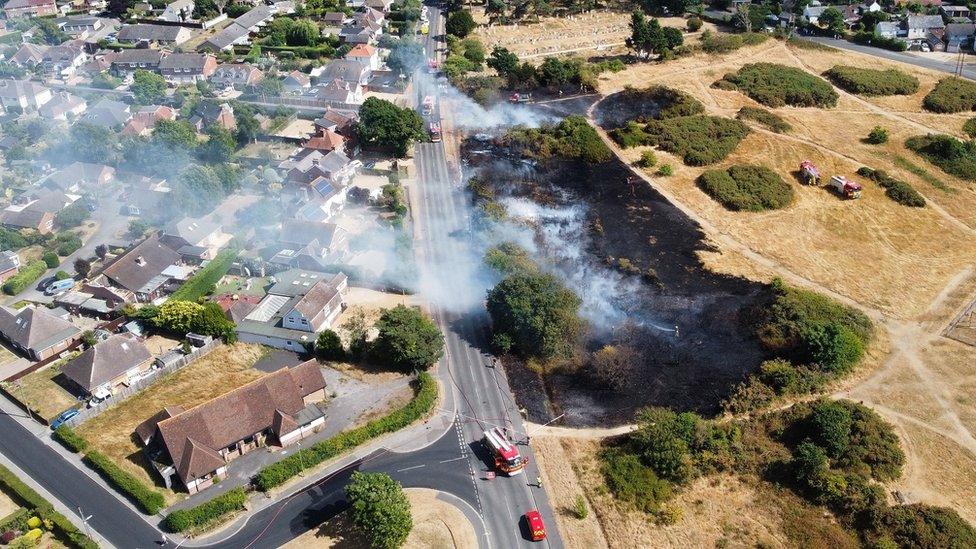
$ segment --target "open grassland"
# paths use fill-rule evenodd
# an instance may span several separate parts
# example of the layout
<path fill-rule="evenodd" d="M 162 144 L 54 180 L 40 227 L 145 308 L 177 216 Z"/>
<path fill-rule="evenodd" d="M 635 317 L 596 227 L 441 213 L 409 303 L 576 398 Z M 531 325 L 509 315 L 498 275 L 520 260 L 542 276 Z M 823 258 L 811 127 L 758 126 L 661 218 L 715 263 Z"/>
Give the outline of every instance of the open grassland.
<path fill-rule="evenodd" d="M 159 484 L 157 475 L 151 472 L 133 435 L 136 426 L 163 408 L 169 406 L 180 406 L 187 409 L 205 402 L 265 375 L 251 366 L 266 352 L 258 345 L 239 344 L 220 346 L 204 357 L 155 383 L 150 387 L 81 425 L 76 431 L 88 440 L 93 448 L 103 453 L 129 472 L 150 486 Z M 169 502 L 176 500 L 176 494 L 168 490 L 161 490 Z"/>
<path fill-rule="evenodd" d="M 755 164 L 770 167 L 795 188 L 795 201 L 786 209 L 761 213 L 731 213 L 704 193 L 694 182 L 704 169 L 685 166 L 670 154 L 658 151 L 658 164 L 672 164 L 675 176 L 655 178 L 655 182 L 721 232 L 730 235 L 752 250 L 789 270 L 862 304 L 904 319 L 920 314 L 951 278 L 968 264 L 976 251 L 976 195 L 969 184 L 945 174 L 904 147 L 904 140 L 913 135 L 946 131 L 961 136 L 966 115 L 935 115 L 922 110 L 922 99 L 942 75 L 848 52 L 829 52 L 801 49 L 772 40 L 719 57 L 699 55 L 662 64 L 640 64 L 601 80 L 601 92 L 607 94 L 622 90 L 627 85 L 643 88 L 656 83 L 686 91 L 704 104 L 708 115 L 734 117 L 742 107 L 760 106 L 740 92 L 713 89 L 711 83 L 746 64 L 768 59 L 818 75 L 838 64 L 868 68 L 896 67 L 920 80 L 919 90 L 913 95 L 863 98 L 838 90 L 838 105 L 831 109 L 781 107 L 769 110 L 793 126 L 789 134 L 777 134 L 757 126 L 724 161 L 709 168 L 723 168 L 733 164 Z M 794 175 L 801 160 L 812 160 L 826 177 L 842 173 L 864 184 L 864 194 L 859 201 L 844 201 L 824 188 L 800 185 Z M 881 187 L 854 174 L 862 165 L 883 170 L 915 187 L 927 199 L 927 207 L 910 209 L 887 198 Z M 862 142 L 873 127 L 881 125 L 892 133 L 889 143 L 878 146 Z M 618 153 L 629 162 L 637 161 L 645 147 L 634 147 Z M 906 169 L 910 165 L 920 170 L 927 178 Z M 894 162 L 895 154 L 908 162 Z"/>

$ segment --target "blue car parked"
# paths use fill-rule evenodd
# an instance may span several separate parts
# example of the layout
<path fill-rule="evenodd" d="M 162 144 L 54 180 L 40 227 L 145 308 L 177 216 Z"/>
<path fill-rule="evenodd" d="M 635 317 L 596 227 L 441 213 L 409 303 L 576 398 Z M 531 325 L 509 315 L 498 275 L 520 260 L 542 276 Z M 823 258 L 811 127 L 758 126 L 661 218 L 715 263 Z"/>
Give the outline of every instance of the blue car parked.
<path fill-rule="evenodd" d="M 76 409 L 70 409 L 63 412 L 55 418 L 50 425 L 51 429 L 55 430 L 64 424 L 69 420 L 77 415 L 80 412 Z"/>

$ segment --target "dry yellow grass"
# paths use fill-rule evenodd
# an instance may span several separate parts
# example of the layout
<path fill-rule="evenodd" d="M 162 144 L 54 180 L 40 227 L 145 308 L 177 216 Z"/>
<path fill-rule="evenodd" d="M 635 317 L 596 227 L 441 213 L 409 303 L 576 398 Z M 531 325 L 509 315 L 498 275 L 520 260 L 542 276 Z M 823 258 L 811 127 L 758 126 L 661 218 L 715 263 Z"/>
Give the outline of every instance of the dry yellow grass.
<path fill-rule="evenodd" d="M 13 499 L 4 492 L 0 491 L 0 518 L 6 517 L 20 508 L 20 505 L 16 503 Z"/>
<path fill-rule="evenodd" d="M 238 343 L 233 345 L 220 346 L 201 359 L 153 384 L 148 388 L 83 424 L 78 430 L 79 434 L 86 438 L 94 448 L 102 452 L 149 485 L 158 485 L 156 475 L 150 474 L 139 447 L 133 439 L 133 433 L 136 426 L 163 408 L 169 406 L 182 406 L 185 410 L 198 405 L 261 377 L 264 373 L 253 368 L 253 364 L 263 355 L 264 350 L 261 346 Z M 173 492 L 165 489 L 164 493 L 170 502 L 178 496 Z"/>
<path fill-rule="evenodd" d="M 976 199 L 965 182 L 939 176 L 960 191 L 949 194 L 894 165 L 890 154 L 899 154 L 935 174 L 940 173 L 903 147 L 905 137 L 943 129 L 944 122 L 920 110 L 922 91 L 910 98 L 861 99 L 842 92 L 836 109 L 788 108 L 772 109 L 795 127 L 788 135 L 775 134 L 757 127 L 726 161 L 709 169 L 735 163 L 762 163 L 774 169 L 786 180 L 794 183 L 797 197 L 793 205 L 783 210 L 759 214 L 730 212 L 699 190 L 694 181 L 704 168 L 686 167 L 671 155 L 659 153 L 659 163 L 671 163 L 676 175 L 654 180 L 723 233 L 792 271 L 858 302 L 904 319 L 920 314 L 949 279 L 971 262 L 975 251 Z M 757 104 L 739 92 L 711 89 L 711 83 L 746 63 L 772 60 L 818 73 L 840 63 L 878 67 L 881 61 L 848 53 L 828 53 L 791 48 L 775 40 L 717 58 L 700 55 L 668 63 L 639 65 L 602 80 L 600 92 L 611 93 L 627 85 L 642 86 L 658 83 L 687 91 L 703 102 L 709 114 L 733 117 L 740 107 Z M 813 160 L 825 174 L 853 174 L 861 166 L 885 169 L 913 184 L 931 203 L 923 209 L 908 209 L 889 200 L 878 186 L 867 181 L 861 201 L 844 201 L 822 188 L 798 185 L 792 173 L 803 159 Z M 860 142 L 875 124 L 891 129 L 892 141 L 882 148 Z M 927 71 L 905 68 L 923 81 L 923 90 L 933 86 L 939 76 Z M 639 159 L 641 147 L 622 152 L 628 162 Z M 951 116 L 953 131 L 962 122 Z"/>
<path fill-rule="evenodd" d="M 8 389 L 14 397 L 31 408 L 39 415 L 47 420 L 51 420 L 63 411 L 79 403 L 70 393 L 55 382 L 54 378 L 61 374 L 57 364 L 53 364 L 47 367 L 32 373 L 10 384 Z"/>

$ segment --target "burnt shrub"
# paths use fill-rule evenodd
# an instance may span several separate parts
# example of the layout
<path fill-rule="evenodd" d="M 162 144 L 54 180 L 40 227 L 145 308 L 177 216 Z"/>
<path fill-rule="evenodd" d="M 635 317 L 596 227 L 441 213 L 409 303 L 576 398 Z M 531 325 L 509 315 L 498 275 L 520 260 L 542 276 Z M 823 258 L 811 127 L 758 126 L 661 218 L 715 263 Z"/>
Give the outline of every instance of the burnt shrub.
<path fill-rule="evenodd" d="M 868 178 L 880 185 L 885 191 L 887 196 L 900 204 L 911 207 L 924 207 L 926 202 L 923 196 L 909 184 L 903 181 L 896 179 L 885 172 L 881 170 L 873 170 L 866 167 L 862 167 L 856 172 L 860 175 Z"/>
<path fill-rule="evenodd" d="M 953 113 L 976 110 L 976 82 L 956 77 L 948 77 L 941 80 L 923 100 L 923 106 L 928 110 L 938 113 Z"/>
<path fill-rule="evenodd" d="M 696 115 L 649 122 L 644 130 L 647 135 L 645 144 L 657 146 L 663 150 L 682 157 L 685 164 L 691 166 L 702 166 L 715 163 L 727 157 L 750 131 L 748 127 L 740 121 L 721 117 Z"/>
<path fill-rule="evenodd" d="M 757 102 L 770 107 L 779 107 L 787 105 L 798 107 L 834 107 L 839 96 L 827 82 L 800 69 L 772 63 L 755 63 L 743 65 L 736 73 L 727 74 L 723 79 L 733 84 L 741 91 Z"/>
<path fill-rule="evenodd" d="M 697 182 L 699 187 L 707 194 L 729 209 L 736 211 L 751 211 L 755 212 L 782 208 L 790 204 L 794 195 L 793 188 L 777 174 L 768 168 L 762 166 L 746 165 L 734 165 L 725 170 L 712 170 L 702 173 Z"/>
<path fill-rule="evenodd" d="M 823 73 L 834 85 L 851 93 L 868 96 L 909 95 L 919 91 L 919 82 L 917 78 L 897 69 L 867 69 L 842 65 L 837 65 Z"/>
<path fill-rule="evenodd" d="M 754 121 L 766 127 L 776 133 L 785 133 L 791 130 L 792 126 L 780 117 L 770 111 L 761 108 L 745 106 L 740 109 L 737 114 L 738 119 Z"/>
<path fill-rule="evenodd" d="M 924 136 L 915 136 L 906 140 L 906 147 L 918 154 L 947 173 L 969 181 L 976 181 L 976 142 L 971 141 L 965 142 L 945 134 L 931 134 Z"/>

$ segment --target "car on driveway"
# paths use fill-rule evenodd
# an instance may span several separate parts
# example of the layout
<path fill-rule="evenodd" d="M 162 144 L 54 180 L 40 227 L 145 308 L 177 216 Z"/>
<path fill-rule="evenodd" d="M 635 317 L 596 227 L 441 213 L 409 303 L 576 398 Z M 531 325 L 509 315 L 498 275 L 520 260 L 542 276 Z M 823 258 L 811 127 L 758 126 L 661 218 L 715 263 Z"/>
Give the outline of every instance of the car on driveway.
<path fill-rule="evenodd" d="M 51 422 L 50 426 L 52 430 L 55 430 L 66 423 L 67 421 L 76 416 L 80 412 L 76 409 L 72 408 L 61 413 Z"/>

